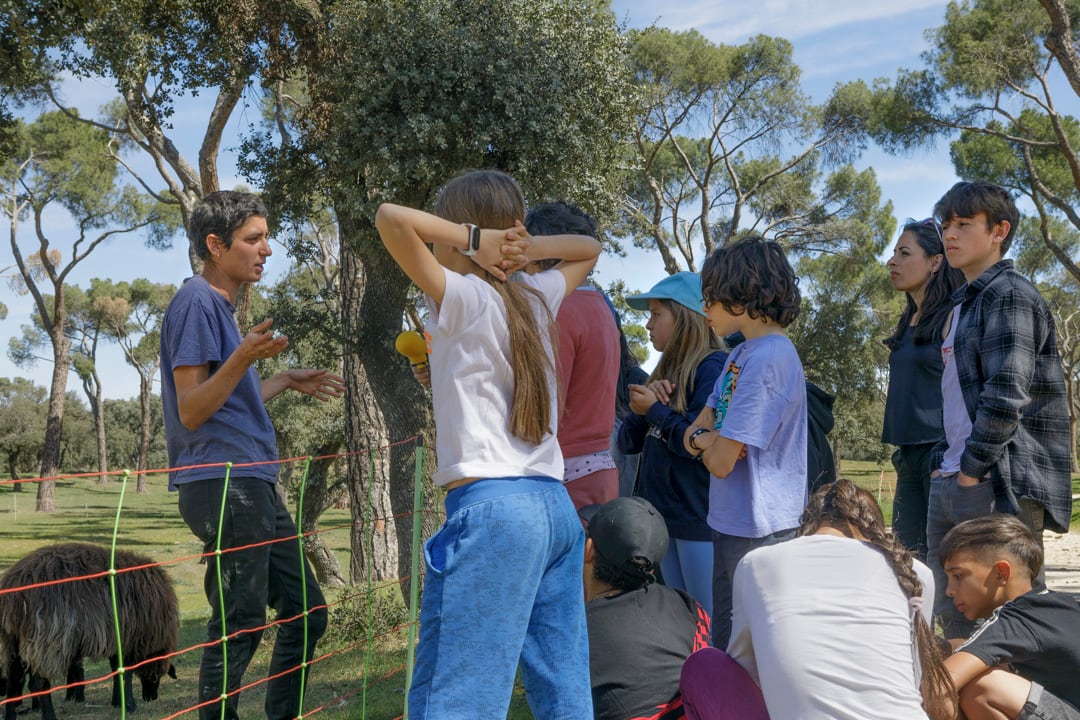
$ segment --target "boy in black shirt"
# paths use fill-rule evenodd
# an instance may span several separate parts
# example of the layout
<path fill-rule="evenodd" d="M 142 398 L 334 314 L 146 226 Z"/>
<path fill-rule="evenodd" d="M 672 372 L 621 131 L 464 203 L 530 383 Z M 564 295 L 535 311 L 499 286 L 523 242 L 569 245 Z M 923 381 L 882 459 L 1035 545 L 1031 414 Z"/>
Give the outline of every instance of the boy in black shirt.
<path fill-rule="evenodd" d="M 989 619 L 944 662 L 959 692 L 961 709 L 968 720 L 987 718 L 1080 720 L 1080 636 L 1080 604 L 1070 595 L 1032 587 L 1032 580 L 1042 567 L 1043 553 L 1032 534 L 1021 521 L 1011 515 L 995 514 L 959 523 L 943 537 L 940 554 L 948 580 L 947 593 L 959 611 L 969 620 Z"/>

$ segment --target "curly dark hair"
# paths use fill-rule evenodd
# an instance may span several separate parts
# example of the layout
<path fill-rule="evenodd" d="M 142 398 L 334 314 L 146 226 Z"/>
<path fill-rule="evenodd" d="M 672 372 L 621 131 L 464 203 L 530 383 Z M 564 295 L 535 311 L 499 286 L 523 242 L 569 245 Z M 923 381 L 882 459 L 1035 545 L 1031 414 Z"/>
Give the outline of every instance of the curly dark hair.
<path fill-rule="evenodd" d="M 597 227 L 593 218 L 575 205 L 564 200 L 557 200 L 538 204 L 529 209 L 525 216 L 524 224 L 528 232 L 533 235 L 555 235 L 572 233 L 597 238 Z M 557 258 L 534 261 L 542 271 L 560 264 L 561 260 Z"/>
<path fill-rule="evenodd" d="M 652 567 L 637 566 L 633 567 L 633 575 L 630 574 L 630 569 L 621 569 L 607 562 L 603 557 L 596 553 L 593 563 L 593 578 L 599 582 L 608 584 L 619 590 L 626 591 L 631 591 L 653 583 L 656 579 L 652 571 Z"/>
<path fill-rule="evenodd" d="M 751 319 L 766 318 L 785 328 L 797 318 L 800 310 L 801 298 L 798 288 L 798 280 L 781 246 L 758 235 L 747 235 L 731 244 L 714 250 L 705 261 L 701 274 L 703 297 L 706 304 L 719 303 L 732 315 L 747 314 Z"/>
<path fill-rule="evenodd" d="M 188 235 L 198 257 L 205 261 L 211 253 L 206 243 L 207 236 L 211 234 L 217 235 L 227 248 L 231 248 L 233 231 L 239 228 L 252 216 L 267 217 L 267 210 L 260 197 L 251 193 L 235 191 L 217 191 L 205 195 L 194 208 L 189 226 Z"/>

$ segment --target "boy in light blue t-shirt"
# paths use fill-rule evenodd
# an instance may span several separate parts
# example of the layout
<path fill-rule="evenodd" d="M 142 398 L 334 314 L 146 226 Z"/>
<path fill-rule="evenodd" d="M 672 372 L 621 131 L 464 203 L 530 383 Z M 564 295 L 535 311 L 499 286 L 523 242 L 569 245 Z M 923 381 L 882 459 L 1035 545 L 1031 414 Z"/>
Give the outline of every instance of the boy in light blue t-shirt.
<path fill-rule="evenodd" d="M 714 550 L 713 593 L 713 645 L 725 649 L 731 629 L 731 579 L 738 563 L 749 550 L 794 538 L 806 501 L 807 414 L 805 380 L 799 355 L 784 330 L 799 315 L 800 297 L 794 272 L 778 244 L 753 235 L 711 253 L 702 270 L 703 298 L 711 327 L 722 337 L 741 331 L 746 340 L 731 352 L 725 369 L 705 407 L 687 431 L 684 440 L 688 451 L 702 459 L 711 474 L 708 523 L 712 530 Z"/>

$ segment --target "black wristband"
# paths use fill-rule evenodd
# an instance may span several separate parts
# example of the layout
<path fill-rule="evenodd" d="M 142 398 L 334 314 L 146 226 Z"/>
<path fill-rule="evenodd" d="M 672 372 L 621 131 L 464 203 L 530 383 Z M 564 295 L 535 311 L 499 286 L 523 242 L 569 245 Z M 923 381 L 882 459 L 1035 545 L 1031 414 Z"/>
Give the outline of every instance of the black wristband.
<path fill-rule="evenodd" d="M 687 443 L 691 449 L 699 453 L 699 455 L 704 452 L 704 449 L 698 447 L 695 441 L 699 435 L 709 432 L 708 428 L 698 427 L 689 436 Z"/>

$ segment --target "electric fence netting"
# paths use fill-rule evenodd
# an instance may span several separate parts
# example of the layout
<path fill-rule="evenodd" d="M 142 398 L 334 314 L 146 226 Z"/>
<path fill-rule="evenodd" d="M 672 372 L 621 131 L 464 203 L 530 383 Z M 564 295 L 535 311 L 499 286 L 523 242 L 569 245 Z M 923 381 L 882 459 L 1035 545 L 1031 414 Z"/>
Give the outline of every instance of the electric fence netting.
<path fill-rule="evenodd" d="M 65 691 L 70 700 L 103 683 L 114 683 L 113 703 L 125 719 L 133 706 L 129 678 L 154 663 L 174 663 L 181 680 L 162 684 L 160 703 L 140 706 L 139 717 L 165 720 L 198 716 L 200 707 L 220 704 L 224 720 L 226 697 L 246 692 L 243 703 L 258 706 L 267 681 L 293 673 L 300 673 L 301 701 L 291 718 L 307 718 L 316 716 L 381 720 L 408 717 L 407 700 L 418 630 L 419 582 L 421 565 L 426 450 L 419 435 L 366 453 L 371 479 L 381 454 L 404 445 L 414 445 L 413 510 L 400 517 L 376 517 L 373 482 L 365 483 L 362 514 L 351 508 L 348 521 L 264 543 L 223 548 L 220 543 L 225 514 L 224 492 L 218 522 L 218 545 L 209 552 L 187 553 L 192 545 L 200 545 L 176 511 L 176 495 L 165 490 L 167 473 L 178 468 L 146 470 L 153 499 L 140 501 L 134 510 L 129 484 L 139 473 L 123 471 L 58 475 L 57 514 L 40 527 L 19 516 L 17 485 L 40 482 L 41 478 L 0 481 L 0 516 L 7 516 L 1 536 L 26 549 L 86 538 L 106 547 L 107 567 L 73 576 L 39 577 L 40 581 L 15 586 L 0 579 L 0 671 L 5 674 L 6 697 L 0 697 L 6 718 L 24 701 L 37 705 L 51 692 Z M 305 541 L 315 538 L 340 553 L 359 544 L 365 557 L 371 557 L 377 532 L 405 519 L 412 521 L 408 576 L 384 581 L 370 579 L 327 593 L 327 603 L 310 607 L 303 582 L 303 612 L 293 617 L 278 617 L 258 627 L 229 628 L 226 621 L 227 584 L 216 561 L 205 583 L 216 583 L 220 602 L 209 611 L 220 615 L 223 637 L 206 639 L 206 603 L 199 571 L 209 559 L 281 542 L 300 544 L 300 576 L 306 580 Z M 76 583 L 95 584 L 95 591 L 85 593 L 111 605 L 97 610 L 110 618 L 114 652 L 108 672 L 83 680 L 79 647 L 68 652 L 80 665 L 69 669 L 65 684 L 22 688 L 22 671 L 10 672 L 9 663 L 19 656 L 19 633 L 42 632 L 39 622 L 27 622 L 32 628 L 9 628 L 7 607 L 28 607 L 38 618 L 68 611 L 44 606 L 43 589 Z M 190 601 L 181 605 L 181 646 L 170 652 L 145 658 L 125 646 L 123 603 L 124 578 L 154 568 L 165 570 L 177 595 Z M 220 644 L 227 659 L 229 641 L 253 633 L 267 634 L 244 675 L 246 682 L 230 691 L 228 674 L 222 676 L 222 695 L 198 704 L 199 661 L 203 647 Z M 301 664 L 269 675 L 270 647 L 280 625 L 302 623 L 306 649 L 309 613 L 323 610 L 330 614 L 329 624 L 312 658 L 305 654 Z M 291 465 L 300 480 L 294 493 L 296 527 L 303 528 L 300 517 L 312 461 L 345 458 L 341 455 L 296 457 L 274 461 L 278 466 Z M 82 507 L 62 504 L 61 495 L 76 496 L 79 484 L 87 484 L 86 493 L 101 494 L 115 502 L 115 508 L 85 500 Z M 146 523 L 175 530 L 175 547 L 137 536 Z M 115 717 L 116 711 L 88 701 L 83 709 L 68 708 L 65 717 Z M 219 464 L 226 487 L 240 468 L 261 463 Z M 162 560 L 132 565 L 129 550 L 149 551 Z M 9 559 L 5 552 L 2 570 L 7 579 Z M 101 531 L 86 532 L 76 527 L 94 527 L 97 523 Z M 113 480 L 108 493 L 101 491 L 108 478 Z M 30 531 L 20 530 L 20 523 L 36 528 Z M 334 523 L 335 513 L 324 514 Z M 126 560 L 118 563 L 118 551 Z"/>

